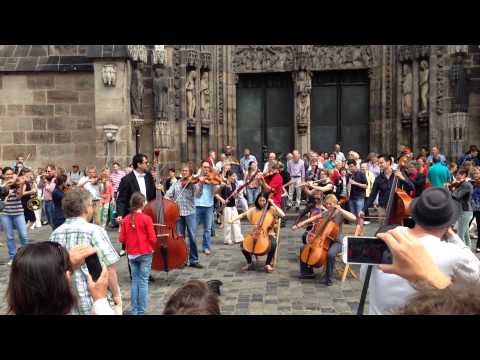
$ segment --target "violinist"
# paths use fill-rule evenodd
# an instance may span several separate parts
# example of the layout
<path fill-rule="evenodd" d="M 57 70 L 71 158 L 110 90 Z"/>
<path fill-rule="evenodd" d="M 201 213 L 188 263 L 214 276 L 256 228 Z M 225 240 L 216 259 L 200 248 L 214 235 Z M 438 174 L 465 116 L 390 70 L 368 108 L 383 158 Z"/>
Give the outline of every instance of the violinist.
<path fill-rule="evenodd" d="M 282 200 L 281 196 L 283 191 L 283 181 L 282 177 L 279 173 L 279 168 L 280 170 L 279 164 L 277 160 L 273 160 L 272 164 L 268 173 L 263 175 L 260 179 L 260 183 L 264 191 L 271 193 L 273 193 L 272 197 L 273 201 L 277 207 L 281 208 L 281 204 Z"/>
<path fill-rule="evenodd" d="M 192 182 L 192 169 L 188 164 L 184 164 L 181 169 L 182 180 L 176 181 L 169 189 L 165 195 L 165 198 L 170 199 L 176 202 L 180 210 L 180 217 L 177 221 L 176 228 L 178 234 L 186 238 L 185 232 L 188 232 L 189 249 L 188 266 L 196 268 L 204 268 L 199 263 L 198 251 L 196 241 L 196 211 L 194 202 L 195 190 L 195 186 Z"/>
<path fill-rule="evenodd" d="M 461 209 L 457 224 L 458 228 L 458 235 L 467 246 L 471 247 L 471 241 L 469 233 L 469 225 L 473 215 L 471 200 L 473 192 L 473 185 L 467 180 L 468 174 L 467 170 L 462 168 L 456 172 L 456 182 L 451 183 L 449 187 L 451 191 L 452 198 L 460 205 Z"/>
<path fill-rule="evenodd" d="M 247 211 L 229 220 L 230 225 L 246 216 L 250 223 L 255 226 L 257 225 L 256 220 L 261 218 L 264 208 L 268 206 L 268 211 L 275 217 L 284 217 L 285 214 L 266 193 L 260 193 L 255 200 L 255 206 L 251 208 Z M 271 264 L 276 250 L 276 242 L 274 229 L 276 221 L 268 228 L 268 237 L 271 245 L 269 250 L 264 268 L 267 273 L 271 273 L 274 269 Z M 246 251 L 242 246 L 242 252 L 247 262 L 246 266 L 242 267 L 242 271 L 254 270 L 254 265 L 252 261 L 252 254 Z"/>
<path fill-rule="evenodd" d="M 297 224 L 292 227 L 293 230 L 297 229 L 323 218 L 325 219 L 335 214 L 332 220 L 339 226 L 340 230 L 336 239 L 330 243 L 326 268 L 325 285 L 329 286 L 332 285 L 332 274 L 334 269 L 335 259 L 337 254 L 342 251 L 342 225 L 344 220 L 351 221 L 355 221 L 356 219 L 355 215 L 341 208 L 335 195 L 330 194 L 325 197 L 325 206 L 327 210 L 304 221 Z M 313 269 L 300 260 L 300 269 L 302 278 L 314 278 Z M 311 239 L 307 236 L 307 242 L 310 243 Z M 315 227 L 310 231 L 316 231 Z"/>
<path fill-rule="evenodd" d="M 235 181 L 235 174 L 229 169 L 226 174 L 227 179 L 225 184 L 221 186 L 220 190 L 220 194 L 216 194 L 216 198 L 225 206 L 223 210 L 224 218 L 224 244 L 228 245 L 232 245 L 234 243 L 239 243 L 243 241 L 243 237 L 241 231 L 240 221 L 236 221 L 231 224 L 227 222 L 232 218 L 238 216 L 238 212 L 235 203 L 235 196 L 231 196 L 237 188 Z"/>
<path fill-rule="evenodd" d="M 203 161 L 201 165 L 200 174 L 198 178 L 198 184 L 196 185 L 195 196 L 196 220 L 197 226 L 203 224 L 204 229 L 202 247 L 203 245 L 203 251 L 205 255 L 210 255 L 211 235 L 213 224 L 214 201 L 215 185 L 221 184 L 221 178 L 212 168 L 208 161 Z"/>
<path fill-rule="evenodd" d="M 376 176 L 370 196 L 366 199 L 363 212 L 360 216 L 364 214 L 366 209 L 370 208 L 378 195 L 378 200 L 379 206 L 377 209 L 379 217 L 385 216 L 386 212 L 386 209 L 390 192 L 395 176 L 397 176 L 399 180 L 398 184 L 400 188 L 404 190 L 408 193 L 415 188 L 410 179 L 403 172 L 403 170 L 398 170 L 394 172 L 392 168 L 392 159 L 381 154 L 378 158 L 378 163 L 381 170 L 380 176 Z"/>

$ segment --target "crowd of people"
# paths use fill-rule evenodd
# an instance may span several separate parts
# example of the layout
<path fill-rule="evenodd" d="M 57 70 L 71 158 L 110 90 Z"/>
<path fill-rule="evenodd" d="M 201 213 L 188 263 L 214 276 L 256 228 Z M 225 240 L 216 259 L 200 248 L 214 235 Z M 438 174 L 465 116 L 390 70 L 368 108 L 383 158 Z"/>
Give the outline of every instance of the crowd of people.
<path fill-rule="evenodd" d="M 272 220 L 266 231 L 268 242 L 264 270 L 268 273 L 275 271 L 276 241 L 280 227 L 286 226 L 285 216 L 288 211 L 297 213 L 292 229 L 307 228 L 301 237 L 304 245 L 311 241 L 313 228 L 320 219 L 330 218 L 341 227 L 338 236 L 330 243 L 324 284 L 332 285 L 335 258 L 342 250 L 342 224 L 349 222 L 356 226 L 355 234 L 361 234 L 365 225 L 385 216 L 394 178 L 399 182 L 397 186 L 413 199 L 411 226 L 380 231 L 378 237 L 386 242 L 394 256 L 394 264 L 375 267 L 370 283 L 369 308 L 370 314 L 435 312 L 434 303 L 446 293 L 459 304 L 467 293 L 478 291 L 480 263 L 474 252 L 479 252 L 478 231 L 480 216 L 480 160 L 478 148 L 473 146 L 456 162 L 448 162 L 437 145 L 414 154 L 408 147 L 401 147 L 398 156 L 370 153 L 363 159 L 354 151 L 343 152 L 338 143 L 331 152 L 301 154 L 296 149 L 282 158 L 271 152 L 263 165 L 247 148 L 237 161 L 228 145 L 218 159 L 212 150 L 196 170 L 191 163 L 182 164 L 179 175 L 173 167 L 157 182 L 158 163 L 152 166 L 145 154 L 136 154 L 125 169 L 117 162 L 99 171 L 93 166 L 81 171 L 77 164 L 69 171 L 50 164 L 33 172 L 20 156 L 13 165 L 2 169 L 0 188 L 3 192 L 0 217 L 7 244 L 11 273 L 7 294 L 10 312 L 17 314 L 113 314 L 122 312 L 122 301 L 116 266 L 121 256 L 127 255 L 131 280 L 131 315 L 140 315 L 146 313 L 153 248 L 157 240 L 152 220 L 142 212 L 146 203 L 155 199 L 158 192 L 177 203 L 180 215 L 176 227 L 177 233 L 188 239 L 188 258 L 184 266 L 201 269 L 196 238 L 201 225 L 203 229 L 201 249 L 205 256 L 216 255 L 212 245 L 216 227 L 223 228 L 223 242 L 228 245 L 239 244 L 247 264 L 239 270 L 248 271 L 255 269 L 253 259 L 257 254 L 247 246 L 250 234 L 242 234 L 240 220 L 246 217 L 254 229 L 259 220 L 269 216 Z M 179 289 L 167 303 L 164 314 L 220 314 L 219 298 L 204 282 L 192 282 Z M 104 268 L 98 280 L 93 281 L 84 260 L 93 253 L 97 254 Z M 29 231 L 48 225 L 53 229 L 48 242 L 29 244 Z M 110 240 L 106 228 L 118 228 L 122 249 L 118 254 Z M 315 277 L 312 267 L 300 260 L 300 277 L 310 279 Z M 13 230 L 16 229 L 22 246 L 18 251 Z M 213 172 L 221 179 L 219 183 L 209 181 Z M 430 297 L 431 309 L 420 304 Z M 28 288 L 32 282 L 42 283 L 37 289 Z M 48 263 L 38 260 L 39 256 L 50 259 Z M 52 299 L 61 297 L 62 301 L 52 304 Z M 360 276 L 365 279 L 365 266 Z"/>

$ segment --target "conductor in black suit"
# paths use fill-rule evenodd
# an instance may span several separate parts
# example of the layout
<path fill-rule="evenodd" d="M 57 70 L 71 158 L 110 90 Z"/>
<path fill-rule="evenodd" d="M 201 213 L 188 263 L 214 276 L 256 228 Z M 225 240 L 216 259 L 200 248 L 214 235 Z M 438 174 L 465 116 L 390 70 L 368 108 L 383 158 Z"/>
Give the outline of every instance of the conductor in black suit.
<path fill-rule="evenodd" d="M 152 175 L 147 171 L 149 163 L 146 155 L 142 154 L 136 154 L 132 161 L 133 171 L 123 177 L 119 185 L 117 203 L 117 214 L 118 212 L 117 222 L 121 223 L 123 217 L 124 217 L 130 213 L 130 198 L 134 192 L 141 192 L 148 201 L 154 200 L 156 197 L 156 190 L 155 181 Z"/>

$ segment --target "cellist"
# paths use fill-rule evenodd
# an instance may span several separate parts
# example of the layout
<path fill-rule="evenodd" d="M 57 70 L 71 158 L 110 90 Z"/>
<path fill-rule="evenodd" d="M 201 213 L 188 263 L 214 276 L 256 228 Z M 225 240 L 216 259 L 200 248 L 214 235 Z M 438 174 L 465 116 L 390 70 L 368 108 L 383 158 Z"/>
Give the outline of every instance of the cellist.
<path fill-rule="evenodd" d="M 266 193 L 260 193 L 255 200 L 255 206 L 250 208 L 249 210 L 229 220 L 229 225 L 246 216 L 252 226 L 257 226 L 256 220 L 261 218 L 264 209 L 267 205 L 269 211 L 276 218 L 285 216 L 285 214 Z M 267 273 L 271 273 L 274 269 L 271 264 L 274 257 L 276 248 L 275 228 L 276 220 L 268 230 L 270 244 L 270 248 L 267 254 L 266 262 L 264 268 Z M 240 270 L 246 271 L 255 269 L 252 260 L 252 255 L 242 247 L 242 252 L 245 257 L 247 264 Z"/>
<path fill-rule="evenodd" d="M 364 209 L 361 213 L 361 217 L 365 212 L 365 210 L 370 208 L 378 195 L 378 200 L 379 206 L 377 209 L 379 218 L 386 215 L 386 209 L 390 192 L 395 176 L 399 178 L 398 186 L 408 193 L 414 189 L 414 185 L 407 175 L 400 169 L 394 172 L 392 168 L 392 160 L 384 155 L 378 156 L 378 162 L 381 172 L 375 179 L 372 190 L 369 197 L 365 202 Z"/>
<path fill-rule="evenodd" d="M 336 239 L 330 243 L 326 268 L 325 285 L 329 286 L 332 285 L 332 275 L 337 254 L 342 251 L 342 225 L 345 220 L 350 221 L 355 221 L 356 219 L 355 215 L 345 210 L 338 204 L 338 200 L 334 194 L 330 194 L 325 197 L 324 204 L 327 210 L 304 221 L 297 224 L 292 227 L 293 230 L 297 229 L 314 222 L 322 218 L 325 219 L 331 216 L 335 213 L 332 220 L 334 222 L 339 226 L 340 230 Z M 314 278 L 313 268 L 303 263 L 300 259 L 300 269 L 302 278 Z M 307 235 L 307 242 L 310 243 L 309 237 Z M 316 231 L 315 227 L 310 231 Z"/>

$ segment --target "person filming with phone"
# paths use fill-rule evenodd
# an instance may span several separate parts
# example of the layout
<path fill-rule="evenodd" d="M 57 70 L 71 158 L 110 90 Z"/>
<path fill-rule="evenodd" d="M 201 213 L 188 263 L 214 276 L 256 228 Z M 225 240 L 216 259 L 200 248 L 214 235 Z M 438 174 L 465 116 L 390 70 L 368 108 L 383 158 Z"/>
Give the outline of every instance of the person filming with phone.
<path fill-rule="evenodd" d="M 52 232 L 49 240 L 60 244 L 68 250 L 78 244 L 90 245 L 96 249 L 96 255 L 99 259 L 91 258 L 86 260 L 87 264 L 83 265 L 77 270 L 73 271 L 73 286 L 78 296 L 78 303 L 72 311 L 72 314 L 88 315 L 92 312 L 93 300 L 91 295 L 88 290 L 88 281 L 90 274 L 95 282 L 96 276 L 100 276 L 102 264 L 106 266 L 108 271 L 108 287 L 110 291 L 108 298 L 110 304 L 116 308 L 116 313 L 120 312 L 122 302 L 120 288 L 118 282 L 115 265 L 120 258 L 113 246 L 105 230 L 99 226 L 89 222 L 93 215 L 93 201 L 92 196 L 87 190 L 80 188 L 74 188 L 66 193 L 63 200 L 63 204 L 64 214 L 66 219 L 65 223 Z M 91 265 L 98 265 L 94 267 Z"/>
<path fill-rule="evenodd" d="M 478 283 L 480 279 L 480 261 L 452 230 L 452 226 L 457 220 L 461 210 L 457 202 L 453 200 L 448 190 L 441 188 L 429 188 L 422 193 L 420 197 L 413 200 L 411 211 L 415 225 L 412 229 L 399 226 L 393 231 L 417 238 L 440 271 L 448 277 L 456 274 L 467 280 Z M 386 265 L 374 266 L 372 270 L 368 292 L 369 300 L 369 314 L 379 315 L 389 314 L 407 304 L 410 298 L 416 294 L 417 288 L 430 278 L 409 276 L 408 270 L 398 265 L 399 255 L 396 256 L 397 244 L 393 242 L 393 265 Z M 366 279 L 367 265 L 362 265 L 360 274 L 362 281 Z M 392 247 L 391 239 L 386 240 L 385 234 L 380 233 L 376 236 L 386 241 L 388 246 Z M 436 276 L 439 286 L 443 286 L 440 282 L 446 280 Z M 415 249 L 407 250 L 411 251 L 413 258 Z"/>

